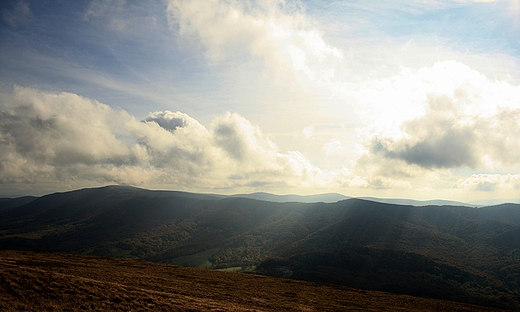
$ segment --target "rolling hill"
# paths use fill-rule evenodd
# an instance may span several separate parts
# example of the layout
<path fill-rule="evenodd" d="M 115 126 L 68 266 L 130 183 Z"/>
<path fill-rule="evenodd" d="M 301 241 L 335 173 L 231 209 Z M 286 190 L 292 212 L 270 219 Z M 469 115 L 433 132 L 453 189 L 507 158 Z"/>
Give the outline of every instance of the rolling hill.
<path fill-rule="evenodd" d="M 152 191 L 129 187 L 111 186 L 48 195 L 0 209 L 0 248 L 61 252 L 140 259 L 158 262 L 241 271 L 252 271 L 263 274 L 415 295 L 447 299 L 476 304 L 509 308 L 520 308 L 520 205 L 514 204 L 477 208 L 458 206 L 420 206 L 389 204 L 353 198 L 331 203 L 272 202 L 239 197 L 227 197 L 179 192 Z"/>
<path fill-rule="evenodd" d="M 312 195 L 294 195 L 296 194 L 288 195 L 276 195 L 268 193 L 262 192 L 255 192 L 257 193 L 245 194 L 239 194 L 229 196 L 231 197 L 237 197 L 253 199 L 265 201 L 280 202 L 289 202 L 312 203 L 318 202 L 331 203 L 336 202 L 342 200 L 349 199 L 350 197 L 335 193 L 331 193 Z"/>

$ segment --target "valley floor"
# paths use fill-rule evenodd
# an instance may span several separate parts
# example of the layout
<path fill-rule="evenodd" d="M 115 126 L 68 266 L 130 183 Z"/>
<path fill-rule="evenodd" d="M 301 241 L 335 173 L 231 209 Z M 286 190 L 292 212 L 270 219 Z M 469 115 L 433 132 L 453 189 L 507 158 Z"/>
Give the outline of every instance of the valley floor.
<path fill-rule="evenodd" d="M 136 260 L 62 254 L 13 251 L 0 251 L 0 311 L 91 311 L 95 310 L 132 311 L 152 310 L 157 311 L 359 311 L 504 311 L 497 309 L 441 300 L 392 294 L 383 292 L 363 290 L 331 285 L 275 278 L 249 274 L 207 270 L 145 262 Z"/>

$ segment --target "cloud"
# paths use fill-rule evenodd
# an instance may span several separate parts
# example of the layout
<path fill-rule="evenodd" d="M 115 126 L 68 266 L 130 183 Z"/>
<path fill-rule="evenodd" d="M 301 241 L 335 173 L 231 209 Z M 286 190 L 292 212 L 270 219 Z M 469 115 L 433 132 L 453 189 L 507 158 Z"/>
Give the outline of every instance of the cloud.
<path fill-rule="evenodd" d="M 376 177 L 368 181 L 368 186 L 370 186 L 370 188 L 379 189 L 411 189 L 412 187 L 411 183 L 407 181 L 392 178 L 382 177 Z"/>
<path fill-rule="evenodd" d="M 278 79 L 285 79 L 296 73 L 307 80 L 317 83 L 328 83 L 335 75 L 337 70 L 341 67 L 343 56 L 339 50 L 326 43 L 322 35 L 312 21 L 304 14 L 302 9 L 293 3 L 287 3 L 283 1 L 233 1 L 209 0 L 199 1 L 171 0 L 167 4 L 170 24 L 176 29 L 181 37 L 199 43 L 204 52 L 207 59 L 211 62 L 221 62 L 233 60 L 247 60 L 251 58 L 257 58 L 263 61 Z"/>
<path fill-rule="evenodd" d="M 140 185 L 161 185 L 179 189 L 204 190 L 234 188 L 247 188 L 260 185 L 267 189 L 272 188 L 310 186 L 338 182 L 330 179 L 324 183 L 326 175 L 299 152 L 279 152 L 275 144 L 256 126 L 235 112 L 215 117 L 209 128 L 182 112 L 159 111 L 151 113 L 142 122 L 123 110 L 113 109 L 106 105 L 71 93 L 50 93 L 28 88 L 16 87 L 11 94 L 0 94 L 0 183 L 4 184 L 84 181 Z"/>
<path fill-rule="evenodd" d="M 176 112 L 166 111 L 162 112 L 158 111 L 156 112 L 150 113 L 148 117 L 143 122 L 155 122 L 159 126 L 165 129 L 170 131 L 174 131 L 180 127 L 184 127 L 192 120 L 189 116 L 180 112 Z"/>
<path fill-rule="evenodd" d="M 122 141 L 117 139 L 118 129 L 111 129 L 110 122 L 117 122 L 123 115 L 98 102 L 85 99 L 71 93 L 52 94 L 38 93 L 34 90 L 16 87 L 13 96 L 4 96 L 2 100 L 1 123 L 0 125 L 5 143 L 12 145 L 19 154 L 38 161 L 49 163 L 56 161 L 65 164 L 71 164 L 76 162 L 93 163 L 102 159 L 107 162 L 118 163 L 133 161 L 125 158 L 129 155 L 128 148 Z"/>
<path fill-rule="evenodd" d="M 373 85 L 374 94 L 372 100 L 384 101 L 385 95 L 387 103 L 380 102 L 381 112 L 366 118 L 372 118 L 379 128 L 376 136 L 371 138 L 368 147 L 369 154 L 389 160 L 398 160 L 410 165 L 432 170 L 437 169 L 469 168 L 476 169 L 502 167 L 519 164 L 520 141 L 513 139 L 520 134 L 519 113 L 520 87 L 497 81 L 492 81 L 479 73 L 458 62 L 447 61 L 438 63 L 432 67 L 395 77 L 391 84 L 387 81 Z"/>
<path fill-rule="evenodd" d="M 365 152 L 355 162 L 351 169 L 353 173 L 366 181 L 369 188 L 411 188 L 415 190 L 446 190 L 454 194 L 458 192 L 489 191 L 505 192 L 512 196 L 517 185 L 515 178 L 503 174 L 517 171 L 520 164 L 520 141 L 514 138 L 520 137 L 520 86 L 489 78 L 459 62 L 445 61 L 414 71 L 408 69 L 390 79 L 374 80 L 358 94 L 372 110 L 365 110 L 362 116 L 368 126 L 360 131 L 364 139 Z M 393 185 L 393 180 L 399 181 Z"/>
<path fill-rule="evenodd" d="M 314 136 L 315 132 L 315 126 L 313 125 L 312 125 L 305 127 L 302 131 L 303 137 L 304 135 L 305 140 L 309 140 Z"/>
<path fill-rule="evenodd" d="M 457 168 L 464 167 L 476 169 L 497 165 L 515 165 L 520 164 L 520 142 L 516 139 L 520 133 L 520 109 L 504 108 L 499 108 L 497 112 L 489 116 L 465 116 L 456 109 L 452 99 L 443 96 L 429 98 L 429 111 L 423 116 L 404 123 L 402 127 L 407 136 L 397 140 L 386 138 L 374 138 L 371 144 L 371 152 L 380 155 L 388 159 L 399 159 L 411 164 L 430 169 L 435 168 Z"/>
<path fill-rule="evenodd" d="M 6 8 L 2 10 L 2 18 L 12 27 L 16 27 L 23 24 L 27 23 L 32 15 L 29 5 L 26 1 L 22 0 L 12 1 L 12 7 L 9 9 Z"/>
<path fill-rule="evenodd" d="M 376 138 L 371 142 L 371 152 L 381 154 L 386 158 L 403 160 L 408 163 L 418 165 L 425 168 L 455 168 L 465 166 L 472 168 L 478 166 L 478 156 L 475 149 L 477 138 L 473 127 L 459 123 L 454 109 L 450 99 L 443 97 L 429 99 L 430 111 L 424 116 L 405 123 L 402 127 L 408 136 L 403 139 L 395 141 Z"/>
<path fill-rule="evenodd" d="M 93 0 L 87 10 L 84 14 L 84 19 L 87 21 L 94 21 L 100 23 L 105 23 L 109 29 L 118 32 L 126 32 L 131 24 L 127 19 L 123 17 L 126 3 L 126 0 Z"/>
<path fill-rule="evenodd" d="M 335 139 L 332 139 L 323 146 L 324 150 L 326 154 L 330 156 L 339 155 L 343 155 L 349 152 L 348 151 L 344 146 L 343 146 L 341 142 Z"/>
<path fill-rule="evenodd" d="M 352 169 L 352 173 L 364 180 L 367 188 L 374 189 L 412 189 L 416 187 L 423 187 L 416 183 L 431 183 L 427 185 L 432 185 L 440 181 L 427 172 L 429 171 L 417 165 L 409 164 L 402 160 L 398 159 L 392 159 L 386 158 L 380 154 L 368 153 L 359 157 Z"/>
<path fill-rule="evenodd" d="M 482 156 L 489 158 L 491 162 L 491 167 L 495 162 L 497 166 L 504 165 L 518 165 L 520 162 L 520 142 L 518 139 L 520 136 L 520 107 L 515 109 L 511 108 L 498 108 L 496 114 L 476 121 L 474 127 L 479 136 L 481 145 L 478 147 Z"/>
<path fill-rule="evenodd" d="M 266 153 L 275 150 L 275 146 L 270 139 L 263 134 L 259 127 L 253 125 L 244 118 L 235 113 L 229 113 L 217 119 L 213 124 L 213 133 L 218 145 L 224 150 L 233 158 L 240 161 L 246 161 L 255 154 L 260 153 Z"/>
<path fill-rule="evenodd" d="M 125 136 L 125 130 L 119 127 L 129 115 L 121 111 L 112 110 L 106 105 L 68 93 L 54 94 L 44 93 L 31 89 L 16 87 L 13 94 L 2 94 L 0 108 L 0 135 L 2 148 L 0 166 L 0 182 L 11 182 L 26 181 L 33 182 L 43 179 L 52 179 L 58 177 L 75 178 L 68 171 L 80 165 L 93 166 L 99 164 L 110 167 L 121 167 L 132 166 L 138 162 L 139 155 L 135 147 L 117 137 Z"/>
<path fill-rule="evenodd" d="M 467 178 L 462 178 L 457 181 L 457 187 L 464 190 L 469 191 L 494 192 L 504 190 L 520 190 L 520 174 L 474 174 Z"/>
<path fill-rule="evenodd" d="M 97 31 L 88 35 L 95 35 L 102 34 L 93 40 L 116 42 L 120 42 L 123 40 L 131 40 L 135 49 L 134 53 L 142 49 L 136 42 L 151 44 L 157 49 L 157 36 L 161 36 L 160 41 L 169 41 L 162 32 L 163 27 L 167 29 L 167 22 L 165 14 L 165 5 L 164 1 L 148 1 L 144 2 L 138 1 L 116 0 L 92 0 L 83 13 L 82 28 L 88 31 L 96 28 Z M 85 21 L 89 24 L 85 28 Z M 91 40 L 89 37 L 84 40 Z M 97 41 L 92 44 L 99 44 Z M 113 34 L 115 37 L 110 38 Z"/>

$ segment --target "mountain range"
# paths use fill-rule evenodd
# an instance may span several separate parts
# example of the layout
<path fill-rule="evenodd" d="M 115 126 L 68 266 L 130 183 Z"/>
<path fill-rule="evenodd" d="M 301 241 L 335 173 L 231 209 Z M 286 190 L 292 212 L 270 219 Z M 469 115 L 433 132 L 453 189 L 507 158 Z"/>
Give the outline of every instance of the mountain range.
<path fill-rule="evenodd" d="M 337 284 L 360 288 L 379 290 L 515 309 L 520 308 L 520 204 L 506 204 L 478 208 L 459 205 L 433 205 L 419 206 L 385 203 L 356 198 L 334 201 L 335 193 L 313 198 L 289 197 L 274 199 L 270 194 L 256 193 L 256 200 L 244 195 L 226 196 L 168 191 L 154 191 L 122 186 L 111 186 L 46 195 L 36 198 L 29 197 L 0 200 L 0 248 L 73 253 L 132 258 L 181 265 L 260 273 L 274 276 Z"/>
<path fill-rule="evenodd" d="M 331 203 L 353 198 L 345 195 L 335 193 L 331 193 L 311 195 L 297 195 L 293 194 L 287 195 L 278 195 L 261 192 L 256 193 L 231 195 L 230 197 L 238 197 L 254 199 L 266 201 L 279 202 L 289 202 L 312 203 L 320 202 Z M 423 201 L 417 200 L 393 198 L 358 197 L 360 199 L 383 203 L 418 206 L 437 205 L 468 206 L 484 206 L 480 204 L 473 204 L 447 200 L 427 200 Z M 220 195 L 216 195 L 222 197 L 227 197 Z"/>

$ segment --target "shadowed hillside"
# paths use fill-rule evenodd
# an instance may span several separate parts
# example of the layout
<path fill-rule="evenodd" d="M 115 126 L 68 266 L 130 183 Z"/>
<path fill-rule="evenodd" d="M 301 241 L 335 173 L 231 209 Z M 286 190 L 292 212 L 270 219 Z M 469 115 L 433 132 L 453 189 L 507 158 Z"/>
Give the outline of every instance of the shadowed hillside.
<path fill-rule="evenodd" d="M 21 206 L 30 202 L 36 199 L 37 199 L 37 197 L 27 196 L 23 197 L 13 198 L 0 198 L 0 211 L 9 209 L 15 207 Z"/>
<path fill-rule="evenodd" d="M 241 271 L 252 271 L 264 274 L 447 299 L 492 306 L 520 308 L 520 277 L 518 264 L 520 260 L 520 205 L 511 204 L 492 207 L 477 208 L 454 206 L 430 206 L 418 207 L 380 203 L 358 199 L 350 199 L 333 203 L 281 203 L 249 199 L 164 191 L 151 191 L 128 187 L 111 186 L 49 195 L 3 209 L 0 214 L 0 248 L 49 251 L 132 258 L 192 266 Z"/>

